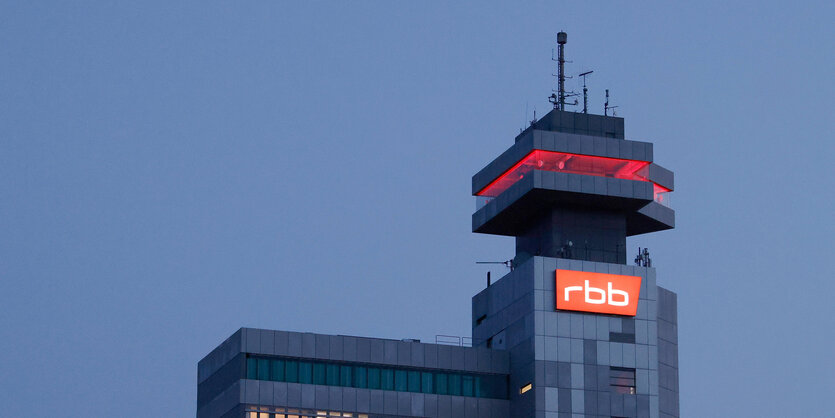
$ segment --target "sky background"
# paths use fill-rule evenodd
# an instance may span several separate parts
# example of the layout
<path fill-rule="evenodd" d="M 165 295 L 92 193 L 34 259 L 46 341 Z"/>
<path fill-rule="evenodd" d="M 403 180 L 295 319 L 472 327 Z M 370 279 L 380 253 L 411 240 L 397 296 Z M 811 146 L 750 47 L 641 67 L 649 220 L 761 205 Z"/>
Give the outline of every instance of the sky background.
<path fill-rule="evenodd" d="M 470 297 L 484 287 L 486 268 L 475 261 L 510 259 L 515 251 L 513 238 L 471 234 L 471 176 L 512 144 L 524 121 L 549 111 L 556 31 L 567 31 L 568 74 L 594 70 L 589 79 L 591 112 L 602 113 L 604 89 L 609 88 L 629 139 L 655 142 L 655 161 L 676 173 L 677 229 L 629 239 L 629 260 L 638 246 L 649 246 L 661 285 L 679 294 L 681 412 L 684 417 L 832 417 L 831 397 L 835 389 L 835 245 L 834 118 L 833 2 L 368 2 L 1 1 L 0 6 L 0 406 L 5 416 L 60 416 L 187 417 L 196 414 L 196 362 L 241 326 L 433 341 L 436 334 L 470 335 Z"/>

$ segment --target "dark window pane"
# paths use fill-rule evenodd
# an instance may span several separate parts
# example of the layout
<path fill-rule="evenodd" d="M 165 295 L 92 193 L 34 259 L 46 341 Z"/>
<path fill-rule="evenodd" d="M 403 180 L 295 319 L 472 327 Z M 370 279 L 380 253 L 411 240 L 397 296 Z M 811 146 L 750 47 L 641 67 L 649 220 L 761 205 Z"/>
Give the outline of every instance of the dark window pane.
<path fill-rule="evenodd" d="M 342 365 L 344 366 L 340 366 L 340 386 L 347 387 L 352 387 L 352 367 L 347 365 Z"/>
<path fill-rule="evenodd" d="M 326 385 L 326 369 L 325 364 L 321 363 L 315 363 L 313 366 L 313 380 L 314 384 L 322 385 Z"/>
<path fill-rule="evenodd" d="M 271 362 L 271 367 L 270 380 L 275 381 L 284 381 L 285 368 L 285 364 L 284 360 L 273 359 Z"/>
<path fill-rule="evenodd" d="M 420 372 L 416 371 L 408 371 L 408 391 L 413 392 L 420 392 L 420 385 L 421 383 Z"/>
<path fill-rule="evenodd" d="M 257 366 L 258 370 L 257 377 L 258 380 L 269 380 L 270 372 L 270 363 L 269 359 L 257 359 Z"/>
<path fill-rule="evenodd" d="M 247 358 L 246 365 L 246 378 L 249 379 L 256 379 L 257 377 L 257 359 L 250 357 L 251 358 Z"/>
<path fill-rule="evenodd" d="M 298 361 L 290 361 L 288 360 L 285 365 L 285 381 L 292 383 L 298 383 Z"/>
<path fill-rule="evenodd" d="M 378 368 L 368 368 L 368 389 L 381 389 L 381 370 Z"/>
<path fill-rule="evenodd" d="M 407 373 L 405 370 L 395 370 L 395 390 L 398 391 L 404 391 L 404 392 L 408 390 Z"/>
<path fill-rule="evenodd" d="M 448 382 L 447 375 L 443 373 L 435 373 L 435 393 L 442 395 L 448 395 Z"/>
<path fill-rule="evenodd" d="M 381 390 L 394 390 L 394 370 L 390 369 L 381 369 Z"/>
<path fill-rule="evenodd" d="M 461 396 L 461 375 L 457 374 L 448 374 L 448 395 Z"/>
<path fill-rule="evenodd" d="M 481 377 L 483 384 L 480 385 L 482 392 L 481 396 L 486 397 L 500 399 L 507 399 L 508 395 L 508 384 L 506 376 L 500 376 L 497 375 L 493 376 L 485 376 Z"/>
<path fill-rule="evenodd" d="M 368 375 L 366 367 L 359 366 L 355 366 L 353 370 L 353 387 L 360 388 L 368 388 L 368 382 L 367 377 Z M 379 382 L 379 376 L 378 379 Z"/>
<path fill-rule="evenodd" d="M 312 384 L 312 363 L 308 362 L 299 362 L 299 383 L 308 384 Z"/>
<path fill-rule="evenodd" d="M 339 374 L 340 370 L 339 366 L 335 364 L 327 364 L 327 385 L 335 386 L 339 385 L 340 378 Z"/>
<path fill-rule="evenodd" d="M 421 372 L 421 392 L 430 394 L 433 393 L 434 387 L 433 374 L 428 372 Z"/>
<path fill-rule="evenodd" d="M 474 380 L 473 376 L 466 375 L 462 377 L 462 395 L 470 397 L 474 396 Z"/>

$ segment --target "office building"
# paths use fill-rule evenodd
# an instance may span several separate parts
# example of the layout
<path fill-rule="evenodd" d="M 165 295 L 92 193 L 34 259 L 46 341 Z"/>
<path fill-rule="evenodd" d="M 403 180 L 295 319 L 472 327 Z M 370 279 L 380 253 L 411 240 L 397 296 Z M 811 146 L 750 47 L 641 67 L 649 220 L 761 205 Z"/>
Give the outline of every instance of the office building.
<path fill-rule="evenodd" d="M 633 266 L 626 247 L 626 237 L 674 228 L 674 212 L 668 205 L 674 173 L 654 163 L 652 143 L 625 139 L 623 118 L 565 111 L 562 93 L 553 110 L 516 136 L 514 144 L 471 178 L 478 208 L 472 217 L 473 232 L 516 237 L 516 252 L 510 272 L 472 297 L 472 347 L 410 341 L 242 328 L 233 334 L 198 363 L 197 418 L 375 417 L 636 417 L 661 418 L 678 417 L 677 295 L 657 285 L 656 272 L 643 252 Z"/>

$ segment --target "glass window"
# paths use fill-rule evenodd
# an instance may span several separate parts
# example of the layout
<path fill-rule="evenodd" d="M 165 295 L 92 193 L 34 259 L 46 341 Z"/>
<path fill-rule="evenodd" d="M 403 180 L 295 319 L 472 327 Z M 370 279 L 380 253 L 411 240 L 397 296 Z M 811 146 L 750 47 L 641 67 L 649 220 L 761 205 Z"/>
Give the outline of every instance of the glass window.
<path fill-rule="evenodd" d="M 408 389 L 407 372 L 404 370 L 395 370 L 394 374 L 395 376 L 395 390 L 404 392 L 409 390 Z"/>
<path fill-rule="evenodd" d="M 352 367 L 348 365 L 341 365 L 340 368 L 340 386 L 347 387 L 352 387 Z"/>
<path fill-rule="evenodd" d="M 408 391 L 413 392 L 420 392 L 420 388 L 421 382 L 420 372 L 416 371 L 408 371 Z"/>
<path fill-rule="evenodd" d="M 448 395 L 448 379 L 446 374 L 442 373 L 435 373 L 435 393 L 442 395 Z"/>
<path fill-rule="evenodd" d="M 298 383 L 298 362 L 289 360 L 285 364 L 285 381 L 292 383 Z"/>
<path fill-rule="evenodd" d="M 251 357 L 246 359 L 246 378 L 249 379 L 256 379 L 257 377 L 257 359 Z"/>
<path fill-rule="evenodd" d="M 284 381 L 285 368 L 285 364 L 284 360 L 273 359 L 271 361 L 271 365 L 270 380 L 277 381 Z"/>
<path fill-rule="evenodd" d="M 474 380 L 473 376 L 465 375 L 462 378 L 462 395 L 470 397 L 474 396 Z"/>
<path fill-rule="evenodd" d="M 474 384 L 475 396 L 478 397 L 486 397 L 486 394 L 484 380 L 482 377 L 478 376 L 477 375 L 474 379 Z"/>
<path fill-rule="evenodd" d="M 355 366 L 353 370 L 353 387 L 360 388 L 368 388 L 367 374 L 368 375 L 366 367 L 359 366 Z"/>
<path fill-rule="evenodd" d="M 433 390 L 434 389 L 433 374 L 429 372 L 421 372 L 421 392 L 424 393 L 430 393 L 428 394 L 434 393 Z"/>
<path fill-rule="evenodd" d="M 257 369 L 258 367 L 257 378 L 259 380 L 269 380 L 270 374 L 270 363 L 269 359 L 262 359 L 258 358 L 257 361 Z"/>
<path fill-rule="evenodd" d="M 325 364 L 321 363 L 315 363 L 313 366 L 313 380 L 314 384 L 323 385 L 327 384 L 326 375 L 326 369 Z"/>
<path fill-rule="evenodd" d="M 627 394 L 636 394 L 635 385 L 636 380 L 634 368 L 610 367 L 610 386 L 616 393 Z"/>
<path fill-rule="evenodd" d="M 394 370 L 390 369 L 381 369 L 381 385 L 380 389 L 385 390 L 394 390 Z"/>
<path fill-rule="evenodd" d="M 448 395 L 461 396 L 461 375 L 457 374 L 448 374 Z"/>
<path fill-rule="evenodd" d="M 308 362 L 299 362 L 299 370 L 298 374 L 299 378 L 299 383 L 307 384 L 311 384 L 313 379 L 312 378 L 312 363 Z"/>
<path fill-rule="evenodd" d="M 368 380 L 368 389 L 381 389 L 381 370 L 378 368 L 369 367 L 367 371 L 368 373 L 367 382 Z"/>
<path fill-rule="evenodd" d="M 339 385 L 340 377 L 340 369 L 339 365 L 333 364 L 327 364 L 327 385 L 334 386 Z"/>

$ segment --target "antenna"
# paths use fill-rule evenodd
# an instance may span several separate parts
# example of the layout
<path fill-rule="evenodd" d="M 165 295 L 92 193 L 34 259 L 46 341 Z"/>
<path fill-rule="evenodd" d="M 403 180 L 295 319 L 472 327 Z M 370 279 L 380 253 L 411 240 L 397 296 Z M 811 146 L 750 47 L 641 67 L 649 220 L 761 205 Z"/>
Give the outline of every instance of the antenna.
<path fill-rule="evenodd" d="M 564 47 L 567 42 L 567 33 L 561 31 L 557 33 L 558 53 L 558 90 L 560 110 L 564 112 L 565 102 L 565 91 L 564 84 L 565 80 L 564 67 L 565 62 L 564 53 Z"/>
<path fill-rule="evenodd" d="M 576 96 L 578 94 L 571 92 L 566 94 L 565 87 L 565 79 L 570 77 L 565 77 L 564 67 L 566 62 L 571 62 L 565 60 L 564 51 L 564 46 L 567 42 L 567 34 L 561 30 L 557 35 L 558 51 L 558 55 L 557 59 L 554 59 L 552 51 L 552 60 L 558 62 L 558 72 L 556 75 L 558 79 L 558 85 L 557 94 L 553 94 L 549 97 L 549 101 L 554 105 L 554 109 L 558 109 L 564 112 L 566 104 L 573 105 L 577 105 L 577 101 L 576 98 L 573 104 L 565 102 L 566 97 Z"/>
<path fill-rule="evenodd" d="M 588 113 L 587 108 L 588 103 L 587 96 L 586 76 L 590 75 L 593 71 L 594 70 L 590 71 L 589 71 L 579 74 L 580 77 L 583 77 L 583 97 L 584 101 L 583 112 L 584 114 Z"/>
<path fill-rule="evenodd" d="M 605 89 L 605 93 L 604 116 L 608 116 L 608 110 L 617 108 L 619 106 L 609 106 L 609 89 Z M 617 116 L 616 115 L 613 109 L 613 116 Z"/>
<path fill-rule="evenodd" d="M 502 261 L 477 261 L 476 264 L 500 264 L 504 265 L 510 269 L 512 271 L 514 267 L 513 264 L 513 260 L 511 259 L 512 260 Z"/>

